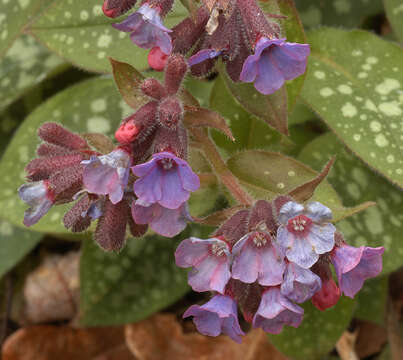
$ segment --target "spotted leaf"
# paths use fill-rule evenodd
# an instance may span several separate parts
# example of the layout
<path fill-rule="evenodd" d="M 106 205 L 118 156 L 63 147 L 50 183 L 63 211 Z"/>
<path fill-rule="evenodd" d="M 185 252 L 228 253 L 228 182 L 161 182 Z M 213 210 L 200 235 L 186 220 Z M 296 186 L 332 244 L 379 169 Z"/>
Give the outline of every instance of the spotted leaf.
<path fill-rule="evenodd" d="M 147 59 L 148 50 L 143 49 L 138 47 L 131 42 L 128 34 L 112 28 L 111 24 L 119 22 L 124 18 L 110 19 L 102 13 L 102 1 L 96 0 L 80 0 L 79 7 L 75 1 L 58 1 L 43 14 L 40 19 L 32 25 L 31 30 L 35 36 L 49 48 L 67 60 L 84 69 L 97 72 L 110 72 L 111 70 L 108 60 L 109 56 L 119 61 L 129 63 L 141 70 L 148 68 Z M 165 21 L 166 27 L 171 27 L 176 24 L 187 15 L 187 11 L 180 2 L 176 1 L 173 11 L 168 14 Z"/>
<path fill-rule="evenodd" d="M 266 151 L 252 150 L 248 150 L 234 155 L 228 160 L 227 164 L 230 169 L 238 179 L 241 184 L 257 199 L 271 199 L 280 194 L 288 194 L 297 187 L 314 179 L 317 175 L 317 173 L 302 163 L 294 159 L 278 153 Z M 369 207 L 373 203 L 364 203 L 358 206 L 350 208 L 345 208 L 336 192 L 329 183 L 323 181 L 316 189 L 312 200 L 321 202 L 330 208 L 333 213 L 333 222 L 337 222 Z M 324 160 L 322 166 L 326 164 Z"/>
<path fill-rule="evenodd" d="M 23 32 L 24 28 L 38 16 L 45 8 L 51 4 L 55 0 L 2 0 L 0 11 L 0 58 L 12 44 L 15 39 Z"/>
<path fill-rule="evenodd" d="M 383 40 L 372 34 L 362 31 L 348 31 L 325 28 L 308 33 L 308 37 L 312 50 L 306 82 L 301 95 L 304 101 L 316 112 L 355 155 L 359 157 L 371 167 L 399 186 L 403 188 L 403 128 L 401 122 L 403 114 L 403 48 Z"/>
<path fill-rule="evenodd" d="M 0 278 L 9 270 L 14 266 L 30 251 L 35 247 L 42 237 L 41 233 L 38 233 L 21 229 L 14 226 L 8 222 L 0 219 Z"/>
<path fill-rule="evenodd" d="M 0 97 L 2 100 L 0 103 L 0 111 L 7 107 L 11 103 L 20 97 L 28 90 L 51 74 L 57 67 L 65 62 L 57 56 L 51 53 L 41 45 L 35 41 L 33 37 L 27 35 L 23 35 L 15 41 L 11 48 L 7 52 L 5 56 L 0 62 Z"/>
<path fill-rule="evenodd" d="M 375 15 L 383 11 L 383 7 L 382 0 L 332 0 L 328 1 L 318 0 L 312 0 L 308 1 L 304 0 L 296 0 L 296 5 L 299 11 L 302 20 L 305 27 L 316 27 L 320 25 L 341 26 L 352 28 L 359 27 L 367 17 Z"/>
<path fill-rule="evenodd" d="M 403 193 L 380 176 L 373 173 L 361 162 L 342 148 L 333 134 L 329 133 L 318 138 L 304 148 L 299 157 L 303 162 L 311 165 L 315 169 L 320 169 L 323 163 L 336 154 L 337 159 L 332 170 L 329 175 L 328 180 L 340 194 L 344 203 L 349 206 L 362 201 L 375 201 L 377 205 L 338 223 L 338 228 L 342 231 L 348 242 L 355 246 L 369 246 L 373 247 L 384 246 L 386 250 L 383 256 L 383 273 L 388 273 L 395 270 L 403 265 L 403 245 L 401 241 L 401 229 L 403 225 L 403 215 L 401 210 L 403 205 Z"/>

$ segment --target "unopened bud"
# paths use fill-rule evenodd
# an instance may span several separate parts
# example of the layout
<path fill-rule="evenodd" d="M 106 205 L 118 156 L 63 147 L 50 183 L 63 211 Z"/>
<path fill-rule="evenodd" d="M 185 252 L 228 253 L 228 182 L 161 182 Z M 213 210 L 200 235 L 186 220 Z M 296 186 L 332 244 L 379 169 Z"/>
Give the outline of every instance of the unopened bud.
<path fill-rule="evenodd" d="M 148 63 L 150 67 L 156 71 L 163 71 L 167 61 L 168 57 L 168 55 L 161 51 L 160 47 L 155 47 L 150 50 L 150 51 L 148 55 Z"/>
<path fill-rule="evenodd" d="M 111 18 L 115 18 L 123 14 L 129 10 L 136 4 L 137 0 L 105 0 L 102 8 L 103 12 L 106 16 Z"/>
<path fill-rule="evenodd" d="M 176 97 L 170 97 L 161 101 L 157 113 L 157 119 L 161 125 L 170 128 L 175 128 L 182 121 L 183 117 L 183 109 L 181 104 Z"/>
<path fill-rule="evenodd" d="M 115 137 L 118 142 L 122 144 L 128 144 L 132 143 L 137 140 L 142 141 L 146 136 L 152 132 L 156 124 L 156 113 L 158 105 L 157 101 L 151 101 L 143 106 L 134 114 L 125 119 L 121 125 L 115 133 Z"/>
<path fill-rule="evenodd" d="M 339 288 L 332 278 L 322 280 L 322 287 L 312 298 L 312 304 L 317 308 L 322 311 L 335 305 L 338 301 L 340 297 L 341 293 Z"/>
<path fill-rule="evenodd" d="M 180 87 L 182 81 L 188 69 L 187 61 L 182 55 L 178 54 L 174 54 L 169 57 L 168 62 L 165 69 L 165 85 L 168 95 L 172 95 L 177 93 Z"/>
<path fill-rule="evenodd" d="M 162 84 L 157 80 L 153 78 L 148 78 L 144 80 L 144 81 L 141 85 L 141 90 L 144 94 L 153 98 L 159 100 L 166 96 L 166 91 Z"/>

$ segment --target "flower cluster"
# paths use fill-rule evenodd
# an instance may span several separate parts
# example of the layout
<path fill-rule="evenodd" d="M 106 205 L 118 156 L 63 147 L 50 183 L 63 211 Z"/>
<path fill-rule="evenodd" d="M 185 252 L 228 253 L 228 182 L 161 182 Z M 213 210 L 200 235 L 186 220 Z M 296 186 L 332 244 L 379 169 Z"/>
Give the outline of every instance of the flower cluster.
<path fill-rule="evenodd" d="M 188 68 L 185 59 L 180 55 L 172 55 L 167 65 L 166 76 L 164 85 L 154 79 L 146 79 L 141 85 L 141 90 L 150 100 L 122 122 L 115 135 L 119 145 L 100 152 L 92 148 L 84 138 L 54 123 L 43 124 L 39 130 L 39 136 L 45 143 L 38 148 L 38 158 L 31 161 L 26 168 L 30 182 L 21 186 L 19 190 L 20 197 L 32 207 L 26 211 L 24 223 L 28 226 L 35 224 L 55 204 L 77 201 L 64 217 L 64 224 L 74 232 L 83 231 L 89 227 L 92 220 L 99 219 L 95 232 L 95 239 L 101 247 L 107 250 L 119 250 L 124 246 L 127 224 L 133 236 L 140 236 L 144 234 L 148 225 L 156 232 L 164 236 L 173 237 L 182 231 L 191 218 L 188 212 L 187 203 L 191 192 L 196 191 L 200 185 L 199 179 L 187 163 L 187 132 L 182 123 L 183 115 L 183 105 L 177 94 L 180 88 L 182 80 Z M 88 135 L 102 137 L 99 133 Z"/>
<path fill-rule="evenodd" d="M 216 293 L 210 301 L 203 305 L 193 305 L 185 312 L 184 317 L 193 316 L 193 321 L 200 332 L 206 335 L 216 336 L 223 332 L 239 343 L 243 334 L 238 321 L 237 305 L 239 306 L 246 321 L 250 322 L 252 326 L 274 334 L 280 333 L 284 325 L 298 327 L 303 319 L 304 310 L 298 304 L 311 299 L 313 303 L 318 309 L 323 310 L 336 304 L 341 292 L 352 298 L 361 288 L 365 279 L 378 275 L 382 268 L 382 254 L 385 248 L 354 247 L 347 245 L 341 235 L 330 222 L 331 210 L 318 202 L 312 202 L 304 206 L 293 201 L 290 197 L 280 196 L 271 203 L 263 200 L 257 201 L 251 209 L 239 211 L 223 224 L 210 239 L 189 238 L 181 242 L 175 253 L 176 264 L 181 267 L 191 267 L 188 277 L 189 285 L 197 292 L 210 291 Z M 338 285 L 333 281 L 330 269 L 331 262 L 334 266 L 338 280 Z"/>
<path fill-rule="evenodd" d="M 255 0 L 227 0 L 225 7 L 219 1 L 211 9 L 206 5 L 202 4 L 193 18 L 187 18 L 170 30 L 163 25 L 162 18 L 166 15 L 173 5 L 173 0 L 146 0 L 139 9 L 122 22 L 113 26 L 120 31 L 129 32 L 132 42 L 142 48 L 151 49 L 148 59 L 150 67 L 160 71 L 164 69 L 165 63 L 169 54 L 174 53 L 190 54 L 189 63 L 193 76 L 206 76 L 213 70 L 219 56 L 225 64 L 228 73 L 232 80 L 250 83 L 253 82 L 256 89 L 263 94 L 267 95 L 273 93 L 282 87 L 286 80 L 291 80 L 303 74 L 306 69 L 307 58 L 310 52 L 309 44 L 288 43 L 281 35 L 281 29 L 277 23 L 269 20 Z M 110 17 L 110 10 L 104 6 L 104 13 Z"/>

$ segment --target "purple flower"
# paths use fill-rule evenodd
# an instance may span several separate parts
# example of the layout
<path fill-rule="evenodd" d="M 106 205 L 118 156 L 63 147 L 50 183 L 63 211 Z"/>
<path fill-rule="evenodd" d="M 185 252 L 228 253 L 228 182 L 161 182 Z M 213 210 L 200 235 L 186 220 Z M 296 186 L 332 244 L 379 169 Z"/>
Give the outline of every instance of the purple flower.
<path fill-rule="evenodd" d="M 246 235 L 235 244 L 232 252 L 234 257 L 232 269 L 232 277 L 246 283 L 252 283 L 257 280 L 261 285 L 268 286 L 279 285 L 282 281 L 285 267 L 284 256 L 274 245 L 269 234 L 255 231 Z"/>
<path fill-rule="evenodd" d="M 266 332 L 274 334 L 277 334 L 281 332 L 284 325 L 288 325 L 297 328 L 300 324 L 302 320 L 304 311 L 302 308 L 294 304 L 284 296 L 281 293 L 279 287 L 272 287 L 264 292 L 258 309 L 253 319 L 253 326 L 256 328 L 260 327 Z"/>
<path fill-rule="evenodd" d="M 241 329 L 238 321 L 237 308 L 235 301 L 231 297 L 223 295 L 216 295 L 207 303 L 201 306 L 197 305 L 193 305 L 184 313 L 183 317 L 185 318 L 190 316 L 194 316 L 193 320 L 199 332 L 204 335 L 213 336 L 217 336 L 222 333 L 226 334 L 238 343 L 241 343 L 241 336 L 245 334 Z"/>
<path fill-rule="evenodd" d="M 32 182 L 24 184 L 18 188 L 18 193 L 20 198 L 31 207 L 25 211 L 23 224 L 28 227 L 33 225 L 39 221 L 50 209 L 54 202 L 54 195 L 50 188 L 47 179 L 42 181 Z"/>
<path fill-rule="evenodd" d="M 138 198 L 138 204 L 147 206 L 151 204 L 157 203 L 166 208 L 171 209 L 176 209 L 189 199 L 190 193 L 197 190 L 200 186 L 200 182 L 198 177 L 192 170 L 186 161 L 179 158 L 169 152 L 162 152 L 153 155 L 153 159 L 146 163 L 132 167 L 133 173 L 140 178 L 134 183 L 134 191 Z"/>
<path fill-rule="evenodd" d="M 302 303 L 311 298 L 315 293 L 321 289 L 321 281 L 320 277 L 308 269 L 301 268 L 301 267 L 293 263 L 288 263 L 286 269 L 283 283 L 281 285 L 281 293 L 288 298 L 298 303 Z"/>
<path fill-rule="evenodd" d="M 286 80 L 291 80 L 303 74 L 306 70 L 307 58 L 310 52 L 310 48 L 308 44 L 289 43 L 282 39 L 270 39 L 263 37 L 257 43 L 255 49 L 255 54 L 249 56 L 244 63 L 240 76 L 240 80 L 244 82 L 253 82 L 256 89 L 263 94 L 267 95 L 273 93 L 282 87 Z"/>
<path fill-rule="evenodd" d="M 384 252 L 384 247 L 371 248 L 362 246 L 357 248 L 344 244 L 339 247 L 336 247 L 332 253 L 331 260 L 335 268 L 338 279 L 340 290 L 347 296 L 353 298 L 357 292 L 361 289 L 365 280 L 377 276 L 382 270 L 382 255 Z"/>
<path fill-rule="evenodd" d="M 278 218 L 281 225 L 278 230 L 277 235 L 277 242 L 284 251 L 287 258 L 301 267 L 307 269 L 317 262 L 319 254 L 323 254 L 332 250 L 335 242 L 334 239 L 335 227 L 331 224 L 325 221 L 331 220 L 331 210 L 325 206 L 317 202 L 311 202 L 305 207 L 295 202 L 289 201 L 281 207 Z"/>
<path fill-rule="evenodd" d="M 224 294 L 225 287 L 231 277 L 230 268 L 230 251 L 228 245 L 223 241 L 217 238 L 213 238 L 205 240 L 192 237 L 181 242 L 178 247 L 175 253 L 176 264 L 180 267 L 192 267 L 192 271 L 188 273 L 188 281 L 193 290 L 200 292 L 207 291 L 216 291 Z"/>
<path fill-rule="evenodd" d="M 193 221 L 188 211 L 188 208 L 186 203 L 181 206 L 177 209 L 167 209 L 156 203 L 149 206 L 143 206 L 133 202 L 132 209 L 132 216 L 136 224 L 149 224 L 152 230 L 161 235 L 167 237 L 174 237 L 185 229 L 188 221 Z"/>
<path fill-rule="evenodd" d="M 147 4 L 145 4 L 140 7 L 138 11 L 132 14 L 124 21 L 118 24 L 113 24 L 112 26 L 117 29 L 124 32 L 130 32 L 131 41 L 142 48 L 149 49 L 156 47 L 160 47 L 161 51 L 168 55 L 172 52 L 172 44 L 170 36 L 167 34 L 172 31 L 164 26 L 158 11 Z"/>
<path fill-rule="evenodd" d="M 204 49 L 194 54 L 196 55 L 191 56 L 188 61 L 189 66 L 192 66 L 200 63 L 206 60 L 215 58 L 215 57 L 219 56 L 222 52 L 221 50 L 208 49 Z"/>
<path fill-rule="evenodd" d="M 127 185 L 130 172 L 131 158 L 128 152 L 120 148 L 119 148 L 106 155 L 98 156 L 91 156 L 90 160 L 85 160 L 80 163 L 84 165 L 83 180 L 84 186 L 88 192 L 100 195 L 108 195 L 111 202 L 115 204 L 121 201 L 123 197 L 124 191 Z"/>

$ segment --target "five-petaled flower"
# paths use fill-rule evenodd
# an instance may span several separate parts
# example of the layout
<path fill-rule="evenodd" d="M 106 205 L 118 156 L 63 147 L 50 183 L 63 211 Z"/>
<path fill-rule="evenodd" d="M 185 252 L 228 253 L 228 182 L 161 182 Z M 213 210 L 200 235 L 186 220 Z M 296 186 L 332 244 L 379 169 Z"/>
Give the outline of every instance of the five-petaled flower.
<path fill-rule="evenodd" d="M 140 178 L 134 183 L 134 191 L 138 198 L 136 204 L 146 206 L 157 203 L 162 206 L 168 209 L 177 209 L 189 199 L 190 193 L 197 190 L 200 185 L 199 177 L 194 173 L 186 161 L 169 152 L 161 152 L 153 155 L 151 160 L 145 163 L 132 167 L 132 172 Z"/>
<path fill-rule="evenodd" d="M 308 269 L 317 262 L 319 255 L 329 252 L 333 249 L 335 241 L 334 238 L 335 228 L 332 224 L 328 222 L 331 218 L 331 210 L 325 206 L 317 202 L 311 202 L 306 207 L 293 201 L 289 201 L 280 208 L 279 215 L 279 221 L 281 225 L 278 230 L 277 237 L 277 242 L 284 250 L 287 258 L 301 267 Z"/>
<path fill-rule="evenodd" d="M 332 253 L 331 259 L 336 271 L 341 292 L 350 297 L 353 298 L 357 292 L 361 289 L 365 280 L 376 276 L 382 271 L 382 255 L 384 252 L 384 247 L 371 248 L 362 246 L 358 248 L 353 247 L 343 243 L 341 246 L 336 246 Z"/>
<path fill-rule="evenodd" d="M 224 241 L 218 238 L 213 238 L 205 240 L 192 237 L 181 242 L 175 253 L 176 265 L 182 267 L 192 267 L 192 269 L 188 274 L 189 285 L 196 291 L 200 292 L 207 291 L 216 291 L 220 293 L 224 293 L 225 287 L 231 277 L 230 266 L 231 256 L 228 244 Z"/>
<path fill-rule="evenodd" d="M 282 39 L 269 39 L 262 36 L 256 44 L 255 49 L 255 53 L 247 58 L 243 65 L 242 71 L 240 75 L 240 80 L 244 82 L 253 82 L 256 89 L 263 94 L 267 95 L 273 93 L 282 87 L 286 80 L 291 80 L 303 74 L 306 70 L 307 58 L 310 52 L 310 48 L 308 44 L 289 43 Z"/>
<path fill-rule="evenodd" d="M 230 296 L 222 295 L 216 295 L 207 303 L 201 306 L 197 305 L 193 305 L 184 313 L 183 318 L 194 316 L 193 320 L 199 332 L 205 335 L 213 336 L 217 336 L 223 333 L 228 335 L 236 342 L 241 343 L 241 336 L 244 334 L 240 327 L 238 320 L 237 307 L 236 302 Z"/>

